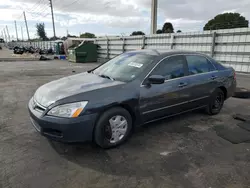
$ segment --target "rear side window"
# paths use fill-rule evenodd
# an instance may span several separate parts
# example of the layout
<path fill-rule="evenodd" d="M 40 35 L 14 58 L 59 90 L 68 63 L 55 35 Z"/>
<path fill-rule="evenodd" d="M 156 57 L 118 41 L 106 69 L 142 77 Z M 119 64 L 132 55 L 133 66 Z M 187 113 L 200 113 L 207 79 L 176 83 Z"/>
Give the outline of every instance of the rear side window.
<path fill-rule="evenodd" d="M 184 56 L 172 56 L 174 57 L 170 57 L 164 60 L 155 68 L 151 74 L 152 75 L 160 75 L 164 77 L 165 77 L 166 80 L 183 77 L 184 76 L 185 58 Z"/>
<path fill-rule="evenodd" d="M 209 60 L 207 60 L 207 58 L 201 56 L 193 55 L 189 55 L 187 56 L 186 57 L 186 58 L 189 70 L 189 74 L 192 75 L 204 73 L 210 72 L 215 70 L 215 68 Z"/>
<path fill-rule="evenodd" d="M 212 59 L 212 61 L 213 65 L 217 68 L 216 69 L 220 70 L 224 70 L 225 68 L 221 63 L 217 62 L 216 61 Z"/>

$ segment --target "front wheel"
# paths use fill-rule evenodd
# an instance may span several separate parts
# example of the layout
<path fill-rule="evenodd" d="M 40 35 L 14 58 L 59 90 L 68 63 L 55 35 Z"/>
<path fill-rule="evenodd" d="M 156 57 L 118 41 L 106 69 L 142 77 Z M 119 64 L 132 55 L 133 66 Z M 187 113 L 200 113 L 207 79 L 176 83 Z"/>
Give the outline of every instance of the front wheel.
<path fill-rule="evenodd" d="M 219 88 L 217 88 L 212 95 L 210 101 L 206 110 L 209 115 L 214 115 L 218 114 L 221 110 L 224 104 L 225 97 L 224 96 L 224 92 Z"/>
<path fill-rule="evenodd" d="M 132 120 L 131 116 L 129 112 L 123 108 L 119 107 L 117 107 L 108 110 L 101 115 L 95 127 L 94 135 L 94 139 L 96 143 L 96 144 L 105 149 L 114 147 L 119 145 L 123 143 L 128 137 L 132 129 Z"/>

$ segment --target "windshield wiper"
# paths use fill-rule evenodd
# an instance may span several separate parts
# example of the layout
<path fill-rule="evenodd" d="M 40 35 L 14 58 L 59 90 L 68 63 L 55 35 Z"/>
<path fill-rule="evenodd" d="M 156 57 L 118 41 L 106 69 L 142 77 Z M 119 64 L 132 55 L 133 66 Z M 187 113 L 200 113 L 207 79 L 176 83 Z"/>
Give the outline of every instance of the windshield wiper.
<path fill-rule="evenodd" d="M 100 77 L 109 79 L 113 81 L 116 79 L 110 77 L 106 75 L 101 74 L 100 76 L 99 74 Z"/>

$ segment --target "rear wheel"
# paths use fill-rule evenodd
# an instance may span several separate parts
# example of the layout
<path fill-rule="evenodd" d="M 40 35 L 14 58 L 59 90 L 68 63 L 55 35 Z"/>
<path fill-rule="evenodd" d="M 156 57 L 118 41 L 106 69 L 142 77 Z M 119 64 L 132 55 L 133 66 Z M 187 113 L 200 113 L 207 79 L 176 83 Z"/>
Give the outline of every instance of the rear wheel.
<path fill-rule="evenodd" d="M 103 148 L 111 148 L 119 145 L 123 143 L 128 137 L 131 131 L 132 127 L 132 120 L 131 116 L 128 111 L 123 108 L 119 107 L 114 108 L 110 109 L 102 114 L 97 123 L 95 128 L 94 135 L 94 139 L 97 145 L 98 145 Z"/>
<path fill-rule="evenodd" d="M 218 114 L 221 110 L 224 104 L 225 97 L 224 96 L 224 92 L 219 88 L 217 88 L 212 95 L 210 101 L 206 110 L 209 115 L 214 115 Z"/>

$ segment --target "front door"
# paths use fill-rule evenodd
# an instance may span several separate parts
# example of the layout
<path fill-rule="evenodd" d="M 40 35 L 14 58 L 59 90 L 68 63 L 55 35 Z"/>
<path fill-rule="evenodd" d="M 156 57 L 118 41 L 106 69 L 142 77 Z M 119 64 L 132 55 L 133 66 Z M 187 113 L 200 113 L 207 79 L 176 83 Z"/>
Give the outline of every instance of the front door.
<path fill-rule="evenodd" d="M 184 56 L 180 55 L 168 57 L 161 61 L 149 75 L 161 75 L 165 77 L 165 83 L 161 84 L 142 85 L 140 89 L 140 112 L 144 121 L 144 123 L 167 116 L 170 116 L 177 113 L 187 110 L 189 107 L 188 101 L 189 101 L 191 96 L 191 92 L 189 88 L 189 83 L 185 76 L 188 74 L 186 61 Z M 148 81 L 146 77 L 145 82 Z"/>

